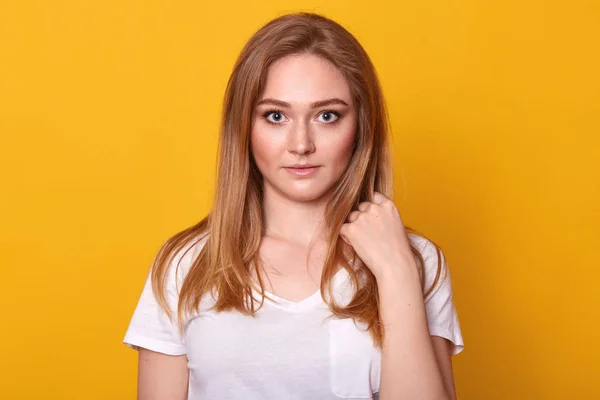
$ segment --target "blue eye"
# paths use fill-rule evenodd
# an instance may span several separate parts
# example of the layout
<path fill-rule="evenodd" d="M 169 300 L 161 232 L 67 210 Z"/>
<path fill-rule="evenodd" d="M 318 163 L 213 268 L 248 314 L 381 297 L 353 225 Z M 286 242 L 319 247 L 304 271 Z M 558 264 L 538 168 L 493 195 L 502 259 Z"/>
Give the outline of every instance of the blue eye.
<path fill-rule="evenodd" d="M 268 123 L 275 124 L 280 124 L 284 119 L 284 114 L 280 110 L 274 109 L 266 110 L 262 115 Z M 318 116 L 325 118 L 319 122 L 324 122 L 325 124 L 332 125 L 336 123 L 340 119 L 341 115 L 340 113 L 334 110 L 325 110 Z M 275 117 L 273 119 L 269 117 Z"/>
<path fill-rule="evenodd" d="M 320 114 L 320 116 L 327 116 L 326 120 L 324 122 L 331 124 L 335 123 L 340 117 L 340 113 L 337 112 L 333 110 L 327 110 Z M 333 121 L 332 119 L 333 117 Z"/>
<path fill-rule="evenodd" d="M 283 113 L 281 111 L 277 110 L 267 110 L 263 115 L 263 116 L 267 121 L 268 122 L 274 124 L 279 124 L 281 121 L 283 117 Z M 277 116 L 275 121 L 269 119 L 269 115 L 270 116 L 273 115 Z"/>

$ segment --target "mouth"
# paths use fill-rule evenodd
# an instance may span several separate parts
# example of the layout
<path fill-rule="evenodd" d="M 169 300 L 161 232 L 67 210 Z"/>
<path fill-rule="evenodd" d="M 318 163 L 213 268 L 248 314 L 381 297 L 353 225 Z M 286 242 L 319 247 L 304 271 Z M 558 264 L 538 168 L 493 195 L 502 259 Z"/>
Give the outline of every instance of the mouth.
<path fill-rule="evenodd" d="M 284 167 L 285 170 L 297 176 L 310 176 L 317 172 L 317 170 L 321 167 L 319 166 L 297 166 L 299 167 L 293 166 L 295 167 Z"/>

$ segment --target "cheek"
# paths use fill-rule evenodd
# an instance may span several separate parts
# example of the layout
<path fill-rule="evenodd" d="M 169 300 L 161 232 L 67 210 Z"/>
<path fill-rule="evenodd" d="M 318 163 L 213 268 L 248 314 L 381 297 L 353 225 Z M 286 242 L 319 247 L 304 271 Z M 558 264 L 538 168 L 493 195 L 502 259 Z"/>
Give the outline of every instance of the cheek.
<path fill-rule="evenodd" d="M 351 157 L 353 152 L 356 135 L 356 133 L 352 132 L 336 141 L 331 147 L 331 154 L 334 154 L 335 159 L 338 164 L 340 168 L 345 168 Z"/>
<path fill-rule="evenodd" d="M 261 169 L 271 165 L 277 161 L 277 157 L 279 145 L 273 138 L 257 131 L 252 131 L 251 136 L 251 143 L 250 143 L 252 152 L 257 165 Z"/>

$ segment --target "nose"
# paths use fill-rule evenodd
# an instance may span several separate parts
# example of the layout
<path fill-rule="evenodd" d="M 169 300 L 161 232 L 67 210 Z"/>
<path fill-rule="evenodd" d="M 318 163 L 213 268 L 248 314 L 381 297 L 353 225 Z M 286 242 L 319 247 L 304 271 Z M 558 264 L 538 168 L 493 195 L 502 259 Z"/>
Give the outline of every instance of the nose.
<path fill-rule="evenodd" d="M 288 150 L 291 153 L 300 155 L 309 154 L 315 151 L 315 144 L 310 131 L 308 124 L 304 122 L 300 121 L 293 126 L 289 136 L 290 136 Z"/>

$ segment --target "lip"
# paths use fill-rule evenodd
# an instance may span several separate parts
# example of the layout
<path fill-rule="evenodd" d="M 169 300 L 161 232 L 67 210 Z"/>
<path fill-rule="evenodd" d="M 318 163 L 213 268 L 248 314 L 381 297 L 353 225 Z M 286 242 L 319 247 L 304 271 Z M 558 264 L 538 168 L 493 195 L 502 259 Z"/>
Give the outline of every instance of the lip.
<path fill-rule="evenodd" d="M 295 163 L 295 164 L 284 167 L 287 168 L 297 168 L 301 169 L 308 168 L 317 167 L 320 165 L 316 165 L 307 163 L 302 164 L 300 163 Z"/>
<path fill-rule="evenodd" d="M 297 176 L 308 177 L 306 176 L 311 176 L 321 167 L 319 166 L 308 164 L 295 164 L 294 166 L 288 167 L 284 167 L 285 170 Z"/>

